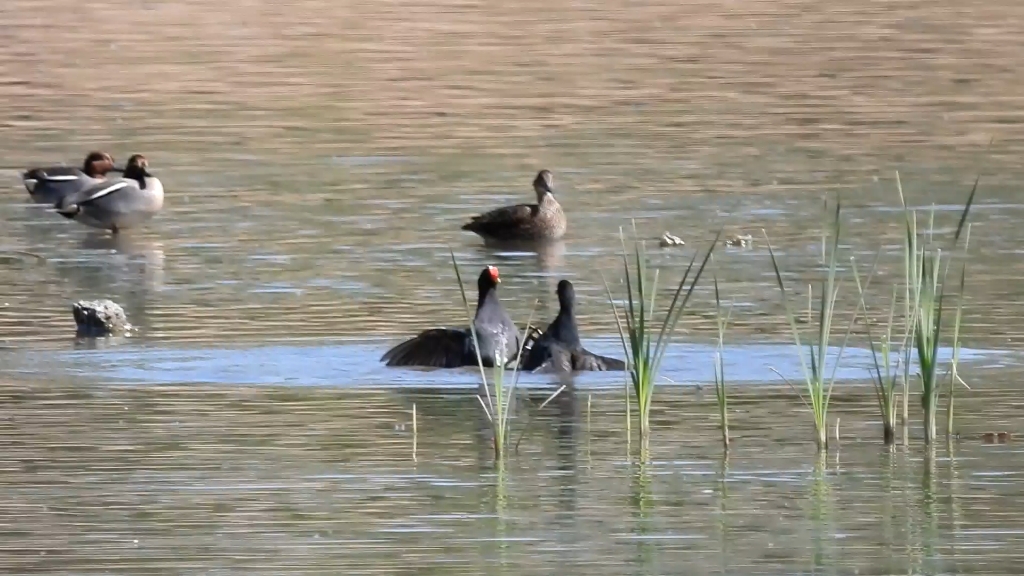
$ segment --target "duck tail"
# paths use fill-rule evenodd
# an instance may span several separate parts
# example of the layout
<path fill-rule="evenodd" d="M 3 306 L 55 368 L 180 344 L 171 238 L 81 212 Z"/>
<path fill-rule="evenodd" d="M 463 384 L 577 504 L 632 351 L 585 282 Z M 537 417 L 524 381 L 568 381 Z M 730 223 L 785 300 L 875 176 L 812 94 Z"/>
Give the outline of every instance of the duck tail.
<path fill-rule="evenodd" d="M 54 207 L 58 213 L 66 218 L 70 219 L 74 219 L 80 212 L 80 208 L 77 204 L 63 205 L 59 203 Z"/>
<path fill-rule="evenodd" d="M 22 173 L 22 179 L 24 184 L 29 193 L 32 193 L 40 178 L 41 177 L 39 169 L 33 169 Z"/>

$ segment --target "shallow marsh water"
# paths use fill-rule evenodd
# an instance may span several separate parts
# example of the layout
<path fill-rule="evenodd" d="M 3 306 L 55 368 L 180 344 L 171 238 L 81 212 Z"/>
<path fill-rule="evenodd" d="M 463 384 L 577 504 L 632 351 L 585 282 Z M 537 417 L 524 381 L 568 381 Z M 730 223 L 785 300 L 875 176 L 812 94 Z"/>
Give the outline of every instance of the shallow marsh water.
<path fill-rule="evenodd" d="M 1021 218 L 1024 7 L 1017 2 L 837 2 L 535 3 L 253 1 L 224 7 L 199 0 L 165 2 L 13 0 L 0 5 L 0 106 L 3 200 L 0 204 L 0 424 L 1 548 L 4 573 L 190 574 L 445 573 L 1009 573 L 1020 565 L 1023 461 L 1017 444 L 985 445 L 984 432 L 1020 433 L 1021 339 L 1024 335 Z M 583 374 L 573 393 L 539 411 L 540 392 L 520 406 L 536 418 L 502 476 L 495 475 L 470 371 L 385 370 L 376 360 L 392 341 L 428 326 L 461 323 L 461 305 L 449 262 L 450 246 L 470 278 L 485 263 L 501 267 L 503 300 L 516 320 L 555 313 L 554 286 L 562 276 L 577 284 L 584 338 L 596 351 L 618 353 L 602 277 L 621 290 L 618 229 L 632 221 L 669 278 L 722 227 L 755 236 L 751 249 L 720 248 L 714 268 L 735 311 L 725 359 L 735 388 L 733 449 L 726 461 L 718 445 L 711 379 L 712 311 L 706 282 L 665 365 L 670 382 L 658 392 L 650 463 L 639 465 L 624 430 L 619 376 Z M 841 439 L 824 461 L 816 459 L 800 401 L 769 369 L 798 377 L 760 229 L 780 251 L 796 299 L 820 271 L 821 198 L 841 192 L 847 228 L 843 248 L 866 264 L 884 247 L 869 302 L 877 319 L 903 263 L 895 170 L 915 206 L 935 205 L 938 228 L 947 233 L 977 173 L 982 189 L 973 212 L 963 371 L 974 390 L 960 393 L 957 441 L 927 457 L 915 419 L 910 449 L 882 449 L 860 329 L 842 370 L 836 410 Z M 146 155 L 169 192 L 166 211 L 148 227 L 112 241 L 29 204 L 15 172 L 25 166 L 77 159 L 93 148 Z M 540 167 L 550 168 L 571 226 L 564 243 L 540 252 L 489 249 L 457 226 L 482 208 L 530 198 L 529 181 Z M 101 296 L 122 302 L 140 333 L 129 339 L 84 343 L 71 339 L 70 300 Z M 686 247 L 661 251 L 655 241 L 666 229 L 684 238 Z M 551 379 L 528 375 L 527 389 L 547 390 Z M 413 403 L 419 413 L 415 455 L 410 421 Z M 843 312 L 855 304 L 847 283 Z"/>

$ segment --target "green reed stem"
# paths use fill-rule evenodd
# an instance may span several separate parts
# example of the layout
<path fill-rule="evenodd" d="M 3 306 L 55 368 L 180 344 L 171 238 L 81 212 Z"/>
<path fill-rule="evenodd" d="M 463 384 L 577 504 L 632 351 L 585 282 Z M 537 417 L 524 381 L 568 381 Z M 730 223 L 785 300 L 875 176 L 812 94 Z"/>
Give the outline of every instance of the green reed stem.
<path fill-rule="evenodd" d="M 686 285 L 698 257 L 698 253 L 694 254 L 677 287 L 660 323 L 655 322 L 654 315 L 659 271 L 655 270 L 652 276 L 648 274 L 646 253 L 643 242 L 639 240 L 635 223 L 633 221 L 634 243 L 632 254 L 626 247 L 624 234 L 620 227 L 620 236 L 626 293 L 626 301 L 621 315 L 606 279 L 605 286 L 629 368 L 630 377 L 637 402 L 642 447 L 650 435 L 649 417 L 654 388 L 665 352 L 678 323 L 722 233 L 719 231 L 696 271 L 687 289 Z M 629 267 L 631 258 L 634 262 L 633 268 Z"/>
<path fill-rule="evenodd" d="M 723 317 L 717 273 L 713 275 L 715 298 L 716 323 L 718 331 L 717 345 L 714 359 L 716 400 L 718 405 L 723 445 L 725 451 L 729 449 L 730 441 L 728 423 L 728 402 L 726 390 L 726 382 L 724 372 L 724 339 L 726 328 L 731 317 L 732 309 L 732 304 Z"/>
<path fill-rule="evenodd" d="M 499 342 L 498 349 L 494 351 L 494 364 L 492 371 L 493 393 L 491 391 L 492 386 L 488 381 L 480 349 L 479 340 L 475 329 L 474 318 L 454 253 L 450 248 L 451 259 L 470 327 L 475 352 L 484 390 L 484 397 L 476 396 L 490 424 L 496 465 L 503 466 L 510 426 L 510 418 L 513 411 L 516 387 L 519 379 L 519 367 L 527 336 L 530 331 L 533 314 L 536 309 L 536 301 L 527 322 L 524 332 L 519 338 L 519 344 L 510 386 L 505 386 L 506 365 L 510 359 L 504 357 L 505 343 Z"/>
<path fill-rule="evenodd" d="M 937 247 L 934 238 L 934 208 L 930 213 L 928 227 L 922 239 L 918 239 L 917 212 L 908 207 L 900 185 L 899 191 L 905 217 L 906 235 L 904 246 L 906 257 L 914 347 L 916 351 L 922 390 L 921 400 L 924 413 L 924 429 L 925 443 L 931 445 L 936 437 L 936 419 L 939 395 L 938 368 L 938 355 L 943 332 L 942 318 L 944 310 L 945 288 L 950 259 L 943 260 L 942 248 Z M 952 242 L 951 253 L 957 247 L 975 197 L 980 179 L 976 179 L 963 210 Z M 959 339 L 959 329 L 956 329 L 955 339 Z M 952 348 L 957 349 L 958 343 L 954 340 Z"/>
<path fill-rule="evenodd" d="M 817 331 L 814 340 L 808 341 L 806 356 L 795 317 L 789 305 L 789 299 L 778 260 L 766 233 L 762 230 L 767 243 L 777 283 L 779 287 L 786 317 L 790 325 L 800 360 L 805 382 L 806 399 L 801 395 L 802 400 L 812 413 L 815 432 L 815 440 L 818 450 L 823 452 L 828 450 L 828 434 L 827 425 L 828 409 L 836 373 L 858 312 L 854 312 L 830 374 L 825 371 L 836 301 L 841 283 L 837 283 L 837 259 L 841 229 L 840 211 L 841 204 L 837 199 L 830 230 L 824 230 L 823 235 L 831 234 L 831 250 L 826 259 L 828 268 L 827 276 L 821 283 L 821 294 L 819 303 Z"/>
<path fill-rule="evenodd" d="M 904 333 L 896 354 L 896 363 L 892 362 L 894 348 L 892 339 L 897 301 L 898 287 L 894 285 L 888 317 L 884 332 L 876 348 L 876 341 L 873 335 L 865 301 L 865 292 L 877 267 L 879 251 L 865 285 L 861 283 L 855 260 L 851 257 L 851 264 L 859 295 L 859 308 L 866 318 L 865 322 L 873 363 L 873 382 L 883 427 L 883 440 L 886 445 L 895 444 L 895 434 L 898 399 L 896 391 L 899 380 L 899 367 L 910 336 L 910 328 L 905 326 Z"/>

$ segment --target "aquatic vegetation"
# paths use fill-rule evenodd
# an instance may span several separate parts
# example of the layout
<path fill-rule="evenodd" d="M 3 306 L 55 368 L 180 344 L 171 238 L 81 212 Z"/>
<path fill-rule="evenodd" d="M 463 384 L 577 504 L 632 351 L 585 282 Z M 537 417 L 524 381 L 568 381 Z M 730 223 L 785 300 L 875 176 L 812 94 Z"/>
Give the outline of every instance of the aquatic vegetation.
<path fill-rule="evenodd" d="M 473 320 L 473 315 L 454 253 L 450 250 L 452 262 L 469 323 L 474 347 L 481 376 L 484 395 L 476 396 L 490 424 L 496 465 L 502 468 L 507 451 L 510 428 L 510 418 L 514 410 L 515 394 L 520 372 L 518 368 L 532 323 L 533 312 L 532 310 L 524 330 L 520 336 L 516 359 L 512 359 L 503 357 L 507 342 L 499 342 L 495 350 L 490 383 L 481 354 L 478 335 Z M 509 364 L 513 365 L 510 383 L 506 383 L 506 374 Z M 557 390 L 546 400 L 545 404 L 564 390 L 564 386 Z"/>
<path fill-rule="evenodd" d="M 893 285 L 892 294 L 889 312 L 883 333 L 877 343 L 873 334 L 870 320 L 865 322 L 869 345 L 872 357 L 874 371 L 872 379 L 883 426 L 883 441 L 887 446 L 895 443 L 896 418 L 899 399 L 896 393 L 898 387 L 906 388 L 906 380 L 901 378 L 900 366 L 908 351 L 907 347 L 910 336 L 910 322 L 904 322 L 904 331 L 897 346 L 893 341 L 893 336 L 899 287 Z M 859 308 L 868 318 L 868 312 L 865 300 L 865 292 L 877 265 L 877 256 L 865 284 L 862 285 L 855 260 L 851 259 L 854 277 L 860 297 Z"/>
<path fill-rule="evenodd" d="M 824 255 L 828 269 L 826 277 L 821 281 L 817 325 L 817 330 L 812 340 L 808 340 L 806 356 L 795 316 L 790 308 L 789 299 L 778 260 L 766 233 L 762 230 L 767 244 L 786 317 L 790 325 L 804 377 L 807 398 L 801 394 L 802 400 L 812 413 L 815 430 L 815 441 L 819 451 L 826 451 L 828 447 L 827 415 L 836 373 L 857 315 L 857 310 L 852 316 L 841 346 L 833 363 L 830 375 L 827 369 L 827 358 L 839 285 L 837 281 L 839 238 L 841 233 L 840 204 L 837 200 L 833 219 L 823 233 L 823 245 L 828 246 L 827 240 L 831 235 L 831 251 L 826 249 Z M 808 316 L 811 316 L 813 288 L 809 286 Z M 787 383 L 800 394 L 799 390 L 786 378 Z"/>
<path fill-rule="evenodd" d="M 726 384 L 724 369 L 724 337 L 726 328 L 731 317 L 732 308 L 731 306 L 723 317 L 717 275 L 713 274 L 714 283 L 716 322 L 718 333 L 716 350 L 714 358 L 715 391 L 719 412 L 723 446 L 727 451 L 730 445 L 728 422 Z"/>
<path fill-rule="evenodd" d="M 954 436 L 953 424 L 954 420 L 954 403 L 956 384 L 959 383 L 967 387 L 966 383 L 959 377 L 958 369 L 960 350 L 960 332 L 965 291 L 965 283 L 967 264 L 965 257 L 961 270 L 956 316 L 954 323 L 952 358 L 950 364 L 950 376 L 948 394 L 946 435 L 948 440 Z M 969 244 L 970 232 L 970 225 L 968 225 L 964 245 L 964 255 L 966 255 Z"/>
<path fill-rule="evenodd" d="M 901 183 L 897 173 L 897 183 L 900 199 L 904 210 L 906 233 L 904 245 L 906 281 L 914 347 L 919 370 L 918 375 L 922 387 L 921 398 L 924 415 L 924 435 L 926 444 L 931 444 L 936 436 L 936 418 L 940 390 L 938 353 L 943 334 L 942 316 L 945 310 L 946 279 L 951 261 L 949 254 L 944 257 L 942 248 L 938 246 L 934 232 L 934 210 L 930 212 L 928 228 L 921 234 L 918 229 L 917 211 L 909 208 L 905 199 Z M 979 180 L 976 180 L 963 209 L 948 253 L 954 253 L 964 231 L 967 219 L 977 191 Z M 952 348 L 959 350 L 959 311 Z M 957 299 L 963 301 L 963 290 Z M 967 273 L 964 267 L 961 282 Z"/>
<path fill-rule="evenodd" d="M 631 253 L 627 250 L 624 234 L 620 227 L 626 298 L 621 315 L 610 286 L 605 279 L 605 286 L 622 344 L 639 413 L 641 444 L 648 440 L 650 431 L 649 415 L 654 388 L 665 352 L 681 316 L 684 311 L 721 235 L 720 230 L 708 249 L 687 288 L 687 284 L 699 253 L 695 253 L 686 269 L 660 322 L 656 322 L 654 313 L 659 273 L 658 269 L 649 277 L 645 247 L 643 241 L 639 240 L 634 222 L 634 244 L 632 255 L 635 262 L 632 271 L 629 262 Z"/>

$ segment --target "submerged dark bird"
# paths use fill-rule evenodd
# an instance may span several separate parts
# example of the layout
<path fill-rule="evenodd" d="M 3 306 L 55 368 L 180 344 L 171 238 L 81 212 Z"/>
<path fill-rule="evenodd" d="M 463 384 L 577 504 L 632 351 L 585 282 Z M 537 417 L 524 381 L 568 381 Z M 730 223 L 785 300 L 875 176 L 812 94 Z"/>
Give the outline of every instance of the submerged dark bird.
<path fill-rule="evenodd" d="M 467 327 L 462 329 L 444 328 L 426 330 L 415 337 L 399 344 L 387 351 L 381 359 L 388 366 L 417 366 L 451 368 L 471 365 L 475 366 L 478 362 L 471 329 Z M 476 312 L 473 323 L 480 346 L 480 356 L 485 366 L 494 367 L 496 356 L 500 356 L 502 365 L 515 360 L 519 349 L 519 337 L 517 328 L 500 303 L 496 288 L 500 281 L 498 269 L 490 265 L 481 272 L 478 281 L 478 299 Z"/>
<path fill-rule="evenodd" d="M 70 166 L 57 166 L 33 168 L 23 173 L 22 177 L 24 185 L 34 202 L 53 205 L 68 195 L 74 194 L 88 187 L 103 181 L 109 171 L 122 171 L 115 167 L 113 158 L 105 152 L 95 151 L 89 153 L 86 157 L 81 168 Z"/>
<path fill-rule="evenodd" d="M 579 337 L 575 313 L 575 295 L 573 285 L 567 280 L 561 280 L 557 287 L 560 309 L 558 315 L 532 345 L 522 367 L 523 370 L 553 372 L 590 371 L 618 371 L 625 370 L 625 363 L 620 360 L 602 356 L 589 352 L 583 347 Z"/>
<path fill-rule="evenodd" d="M 473 218 L 461 228 L 473 232 L 487 240 L 501 242 L 558 240 L 565 234 L 567 225 L 565 214 L 554 196 L 552 187 L 553 177 L 549 170 L 540 170 L 532 184 L 537 195 L 537 204 L 522 204 L 494 209 Z"/>

